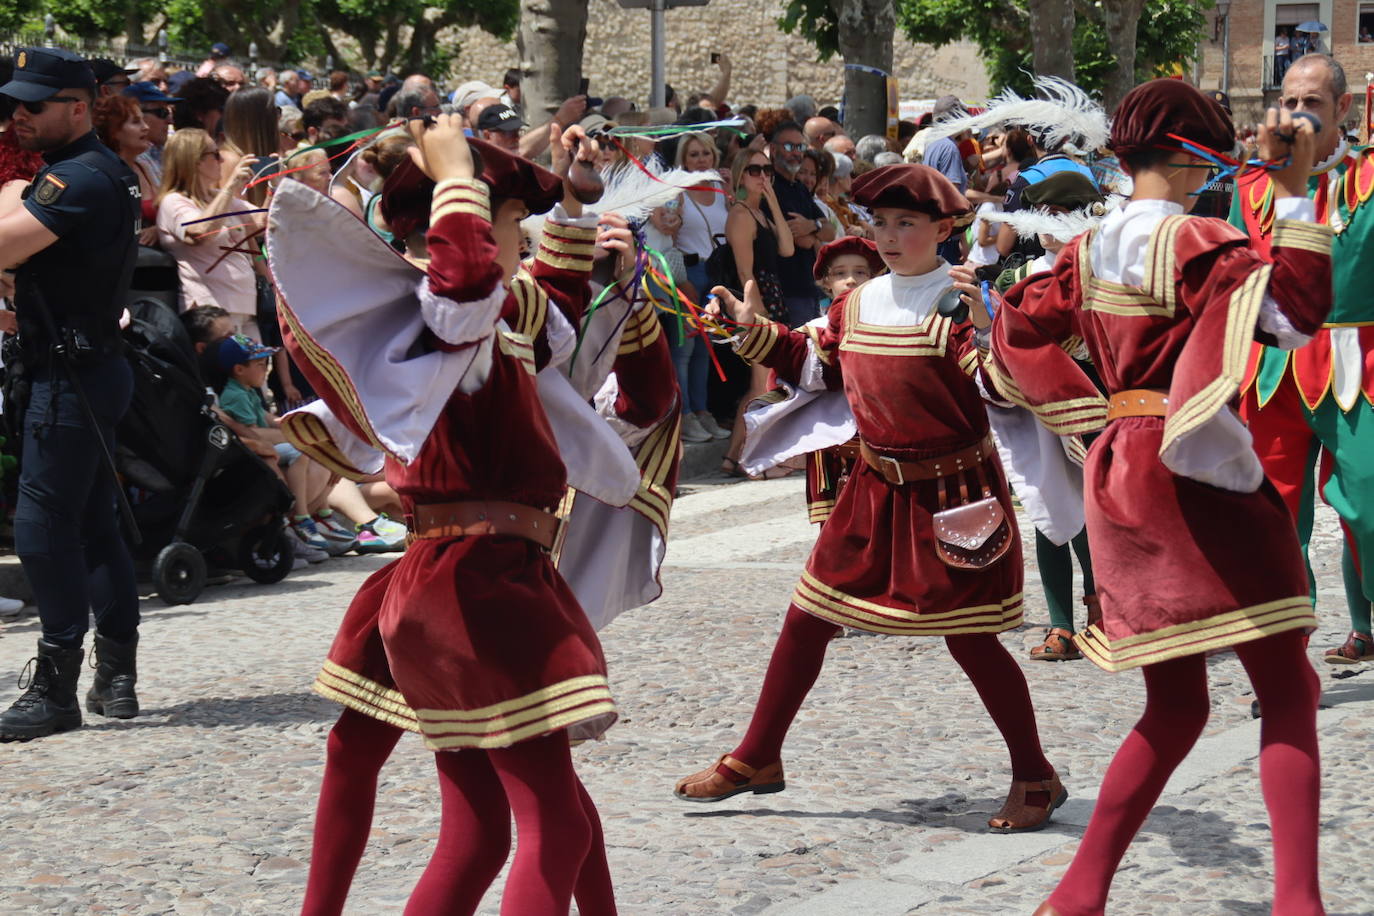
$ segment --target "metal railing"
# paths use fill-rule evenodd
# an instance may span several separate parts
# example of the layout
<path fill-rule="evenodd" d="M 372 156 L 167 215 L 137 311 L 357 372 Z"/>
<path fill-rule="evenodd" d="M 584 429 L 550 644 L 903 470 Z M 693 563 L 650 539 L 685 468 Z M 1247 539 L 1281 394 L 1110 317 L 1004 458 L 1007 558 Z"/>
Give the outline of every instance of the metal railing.
<path fill-rule="evenodd" d="M 156 46 L 99 38 L 82 38 L 36 28 L 0 34 L 0 55 L 11 57 L 18 48 L 40 46 L 65 48 L 88 58 L 102 57 L 126 64 L 132 60 L 152 58 L 179 68 L 195 70 L 208 55 L 204 52 L 161 45 Z M 254 62 L 258 70 L 269 68 L 282 69 L 280 62 L 258 59 Z M 249 61 L 236 59 L 235 63 L 248 71 Z"/>

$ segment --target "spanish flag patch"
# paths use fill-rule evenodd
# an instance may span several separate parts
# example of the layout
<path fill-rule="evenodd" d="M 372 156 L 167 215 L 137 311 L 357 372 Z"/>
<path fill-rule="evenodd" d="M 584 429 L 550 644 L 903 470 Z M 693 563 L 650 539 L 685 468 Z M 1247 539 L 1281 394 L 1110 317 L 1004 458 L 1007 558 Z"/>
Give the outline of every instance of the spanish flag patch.
<path fill-rule="evenodd" d="M 34 193 L 35 200 L 41 205 L 49 205 L 55 202 L 68 185 L 55 175 L 50 173 L 45 175 Z"/>

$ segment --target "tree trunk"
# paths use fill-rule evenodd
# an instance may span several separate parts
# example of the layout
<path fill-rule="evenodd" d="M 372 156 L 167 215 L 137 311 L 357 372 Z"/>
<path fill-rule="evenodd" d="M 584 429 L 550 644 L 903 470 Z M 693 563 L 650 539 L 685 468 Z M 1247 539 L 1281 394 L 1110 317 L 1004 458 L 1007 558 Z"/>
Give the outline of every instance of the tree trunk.
<path fill-rule="evenodd" d="M 872 67 L 890 73 L 893 66 L 893 36 L 896 30 L 896 18 L 893 0 L 830 0 L 837 17 L 839 51 L 845 63 Z M 865 71 L 846 68 L 844 124 L 847 133 L 857 139 L 870 134 L 885 134 L 887 129 L 887 86 L 885 78 Z"/>
<path fill-rule="evenodd" d="M 549 119 L 565 99 L 575 94 L 581 74 L 588 13 L 588 0 L 521 0 L 521 13 L 517 41 L 520 58 L 522 96 L 530 123 L 538 124 Z"/>
<path fill-rule="evenodd" d="M 1136 56 L 1136 36 L 1139 20 L 1143 10 L 1144 0 L 1103 0 L 1102 9 L 1108 46 L 1114 60 L 1114 66 L 1107 72 L 1103 93 L 1104 108 L 1111 113 L 1120 101 L 1136 84 L 1135 68 Z"/>
<path fill-rule="evenodd" d="M 1034 71 L 1037 76 L 1056 76 L 1072 82 L 1075 76 L 1074 57 L 1072 40 L 1075 24 L 1075 13 L 1073 0 L 1028 0 L 1028 6 Z"/>

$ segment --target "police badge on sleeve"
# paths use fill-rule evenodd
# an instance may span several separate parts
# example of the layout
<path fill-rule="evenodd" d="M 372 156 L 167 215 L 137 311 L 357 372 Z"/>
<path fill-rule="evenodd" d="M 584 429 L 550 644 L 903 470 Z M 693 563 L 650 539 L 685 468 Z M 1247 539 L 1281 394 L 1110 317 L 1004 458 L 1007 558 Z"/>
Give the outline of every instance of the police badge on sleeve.
<path fill-rule="evenodd" d="M 67 184 L 55 175 L 50 173 L 45 175 L 34 192 L 34 198 L 40 205 L 50 205 L 56 201 L 67 187 Z"/>

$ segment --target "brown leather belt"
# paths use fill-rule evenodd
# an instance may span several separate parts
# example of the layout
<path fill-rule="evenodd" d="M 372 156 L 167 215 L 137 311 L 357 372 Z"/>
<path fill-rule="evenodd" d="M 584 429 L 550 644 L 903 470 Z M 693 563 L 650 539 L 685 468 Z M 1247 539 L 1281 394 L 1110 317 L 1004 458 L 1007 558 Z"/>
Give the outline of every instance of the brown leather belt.
<path fill-rule="evenodd" d="M 1109 395 L 1107 421 L 1124 418 L 1135 417 L 1166 416 L 1169 400 L 1167 392 L 1150 389 L 1129 389 Z"/>
<path fill-rule="evenodd" d="M 884 478 L 887 482 L 899 485 L 918 480 L 936 479 L 975 469 L 994 453 L 996 447 L 990 431 L 978 444 L 932 458 L 913 461 L 904 461 L 877 453 L 864 441 L 860 440 L 860 452 L 866 464 Z"/>
<path fill-rule="evenodd" d="M 502 501 L 459 501 L 455 502 L 416 505 L 412 514 L 406 517 L 411 539 L 430 538 L 449 538 L 479 535 L 510 535 L 528 539 L 546 550 L 552 549 L 560 524 L 559 518 L 550 513 L 518 503 Z"/>
<path fill-rule="evenodd" d="M 861 453 L 861 440 L 856 436 L 849 440 L 836 446 L 832 446 L 829 450 L 834 453 L 843 460 L 855 460 L 859 458 Z"/>

